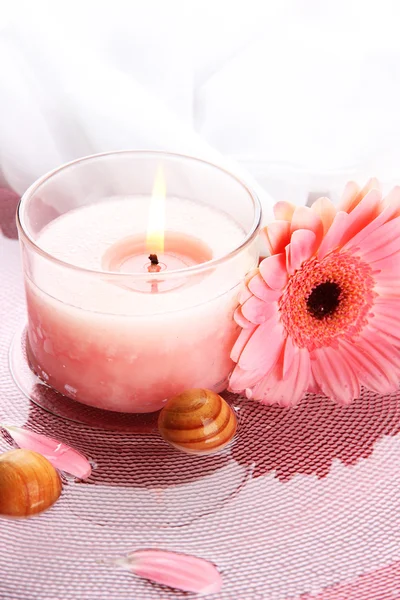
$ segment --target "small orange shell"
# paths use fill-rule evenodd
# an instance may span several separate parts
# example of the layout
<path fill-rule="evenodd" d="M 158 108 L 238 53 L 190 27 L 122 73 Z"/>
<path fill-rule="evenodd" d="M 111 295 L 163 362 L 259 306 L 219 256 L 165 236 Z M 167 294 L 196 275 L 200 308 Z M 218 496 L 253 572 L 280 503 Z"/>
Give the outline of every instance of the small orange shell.
<path fill-rule="evenodd" d="M 235 413 L 223 398 L 217 394 L 207 389 L 191 389 L 169 399 L 160 413 L 158 423 L 160 433 L 165 440 L 182 451 L 195 454 L 205 454 L 219 451 L 231 441 L 237 429 L 237 423 Z"/>
<path fill-rule="evenodd" d="M 46 510 L 55 503 L 61 494 L 62 486 L 58 472 L 44 456 L 32 451 L 21 449 L 16 449 L 0 455 L 0 516 L 19 517 L 27 517 Z"/>

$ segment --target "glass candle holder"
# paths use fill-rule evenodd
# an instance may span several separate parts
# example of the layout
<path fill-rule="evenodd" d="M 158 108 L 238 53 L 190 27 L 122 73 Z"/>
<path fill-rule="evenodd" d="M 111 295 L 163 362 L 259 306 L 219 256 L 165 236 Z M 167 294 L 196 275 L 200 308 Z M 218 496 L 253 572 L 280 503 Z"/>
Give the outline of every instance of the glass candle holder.
<path fill-rule="evenodd" d="M 61 167 L 37 181 L 22 197 L 18 211 L 18 224 L 24 271 L 28 316 L 27 352 L 31 368 L 42 381 L 64 395 L 86 405 L 117 412 L 142 413 L 159 410 L 168 398 L 189 388 L 204 387 L 219 392 L 225 389 L 233 364 L 229 356 L 239 331 L 233 316 L 243 278 L 259 262 L 257 237 L 261 216 L 259 200 L 245 185 L 231 174 L 209 163 L 194 158 L 157 152 L 122 151 L 83 158 Z M 152 216 L 156 223 L 154 232 L 149 224 Z M 163 181 L 157 179 L 161 169 Z"/>

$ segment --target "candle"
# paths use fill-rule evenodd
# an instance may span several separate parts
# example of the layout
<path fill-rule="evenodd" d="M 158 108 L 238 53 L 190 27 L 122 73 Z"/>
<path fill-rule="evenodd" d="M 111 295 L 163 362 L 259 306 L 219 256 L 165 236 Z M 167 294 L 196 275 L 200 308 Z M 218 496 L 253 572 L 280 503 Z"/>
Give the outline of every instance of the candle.
<path fill-rule="evenodd" d="M 257 249 L 254 241 L 240 222 L 224 210 L 188 197 L 166 195 L 158 173 L 152 195 L 111 195 L 86 204 L 82 203 L 52 219 L 35 234 L 34 247 L 25 236 L 32 220 L 28 218 L 29 201 L 35 194 L 30 191 L 20 206 L 20 231 L 24 257 L 28 318 L 29 359 L 35 372 L 56 390 L 78 401 L 95 407 L 122 412 L 152 412 L 160 409 L 168 398 L 188 388 L 203 387 L 219 392 L 225 389 L 232 366 L 229 353 L 239 332 L 233 318 L 241 282 L 244 276 L 257 263 Z M 47 203 L 41 190 L 41 204 Z M 51 203 L 57 201 L 51 192 Z"/>

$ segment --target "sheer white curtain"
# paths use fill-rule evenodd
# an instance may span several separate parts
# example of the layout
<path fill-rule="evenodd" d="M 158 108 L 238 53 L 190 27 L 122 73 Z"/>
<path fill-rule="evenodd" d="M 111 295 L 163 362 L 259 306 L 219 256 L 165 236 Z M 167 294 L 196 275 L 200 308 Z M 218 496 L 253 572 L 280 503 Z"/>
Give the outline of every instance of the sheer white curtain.
<path fill-rule="evenodd" d="M 127 148 L 158 148 L 200 156 L 228 165 L 257 186 L 269 216 L 268 180 L 272 163 L 299 165 L 311 172 L 358 167 L 376 172 L 383 163 L 397 167 L 400 143 L 400 38 L 398 31 L 400 8 L 397 1 L 341 0 L 334 2 L 288 0 L 279 2 L 263 0 L 224 0 L 68 1 L 0 2 L 0 169 L 6 182 L 20 193 L 40 175 L 62 163 L 90 153 Z"/>

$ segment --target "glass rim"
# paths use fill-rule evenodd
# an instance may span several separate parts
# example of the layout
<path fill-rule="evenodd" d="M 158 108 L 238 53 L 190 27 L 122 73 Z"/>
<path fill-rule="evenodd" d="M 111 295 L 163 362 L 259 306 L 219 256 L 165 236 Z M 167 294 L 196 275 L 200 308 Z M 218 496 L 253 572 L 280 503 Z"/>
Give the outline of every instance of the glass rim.
<path fill-rule="evenodd" d="M 261 224 L 262 210 L 260 201 L 256 193 L 241 179 L 223 167 L 194 156 L 170 152 L 154 150 L 120 150 L 93 154 L 82 157 L 63 164 L 41 176 L 25 191 L 20 200 L 17 208 L 16 217 L 17 226 L 21 240 L 44 258 L 65 268 L 103 278 L 105 276 L 119 280 L 134 279 L 150 281 L 159 277 L 159 273 L 144 273 L 140 272 L 124 273 L 91 269 L 73 264 L 58 258 L 41 248 L 30 235 L 24 222 L 24 212 L 25 206 L 34 193 L 47 181 L 61 172 L 75 165 L 108 156 L 131 155 L 146 157 L 166 157 L 187 160 L 199 163 L 218 170 L 237 182 L 247 193 L 253 203 L 254 215 L 253 222 L 249 231 L 242 242 L 231 251 L 218 258 L 200 264 L 178 269 L 163 272 L 163 279 L 170 279 L 199 274 L 215 267 L 227 261 L 238 254 L 256 238 Z"/>

